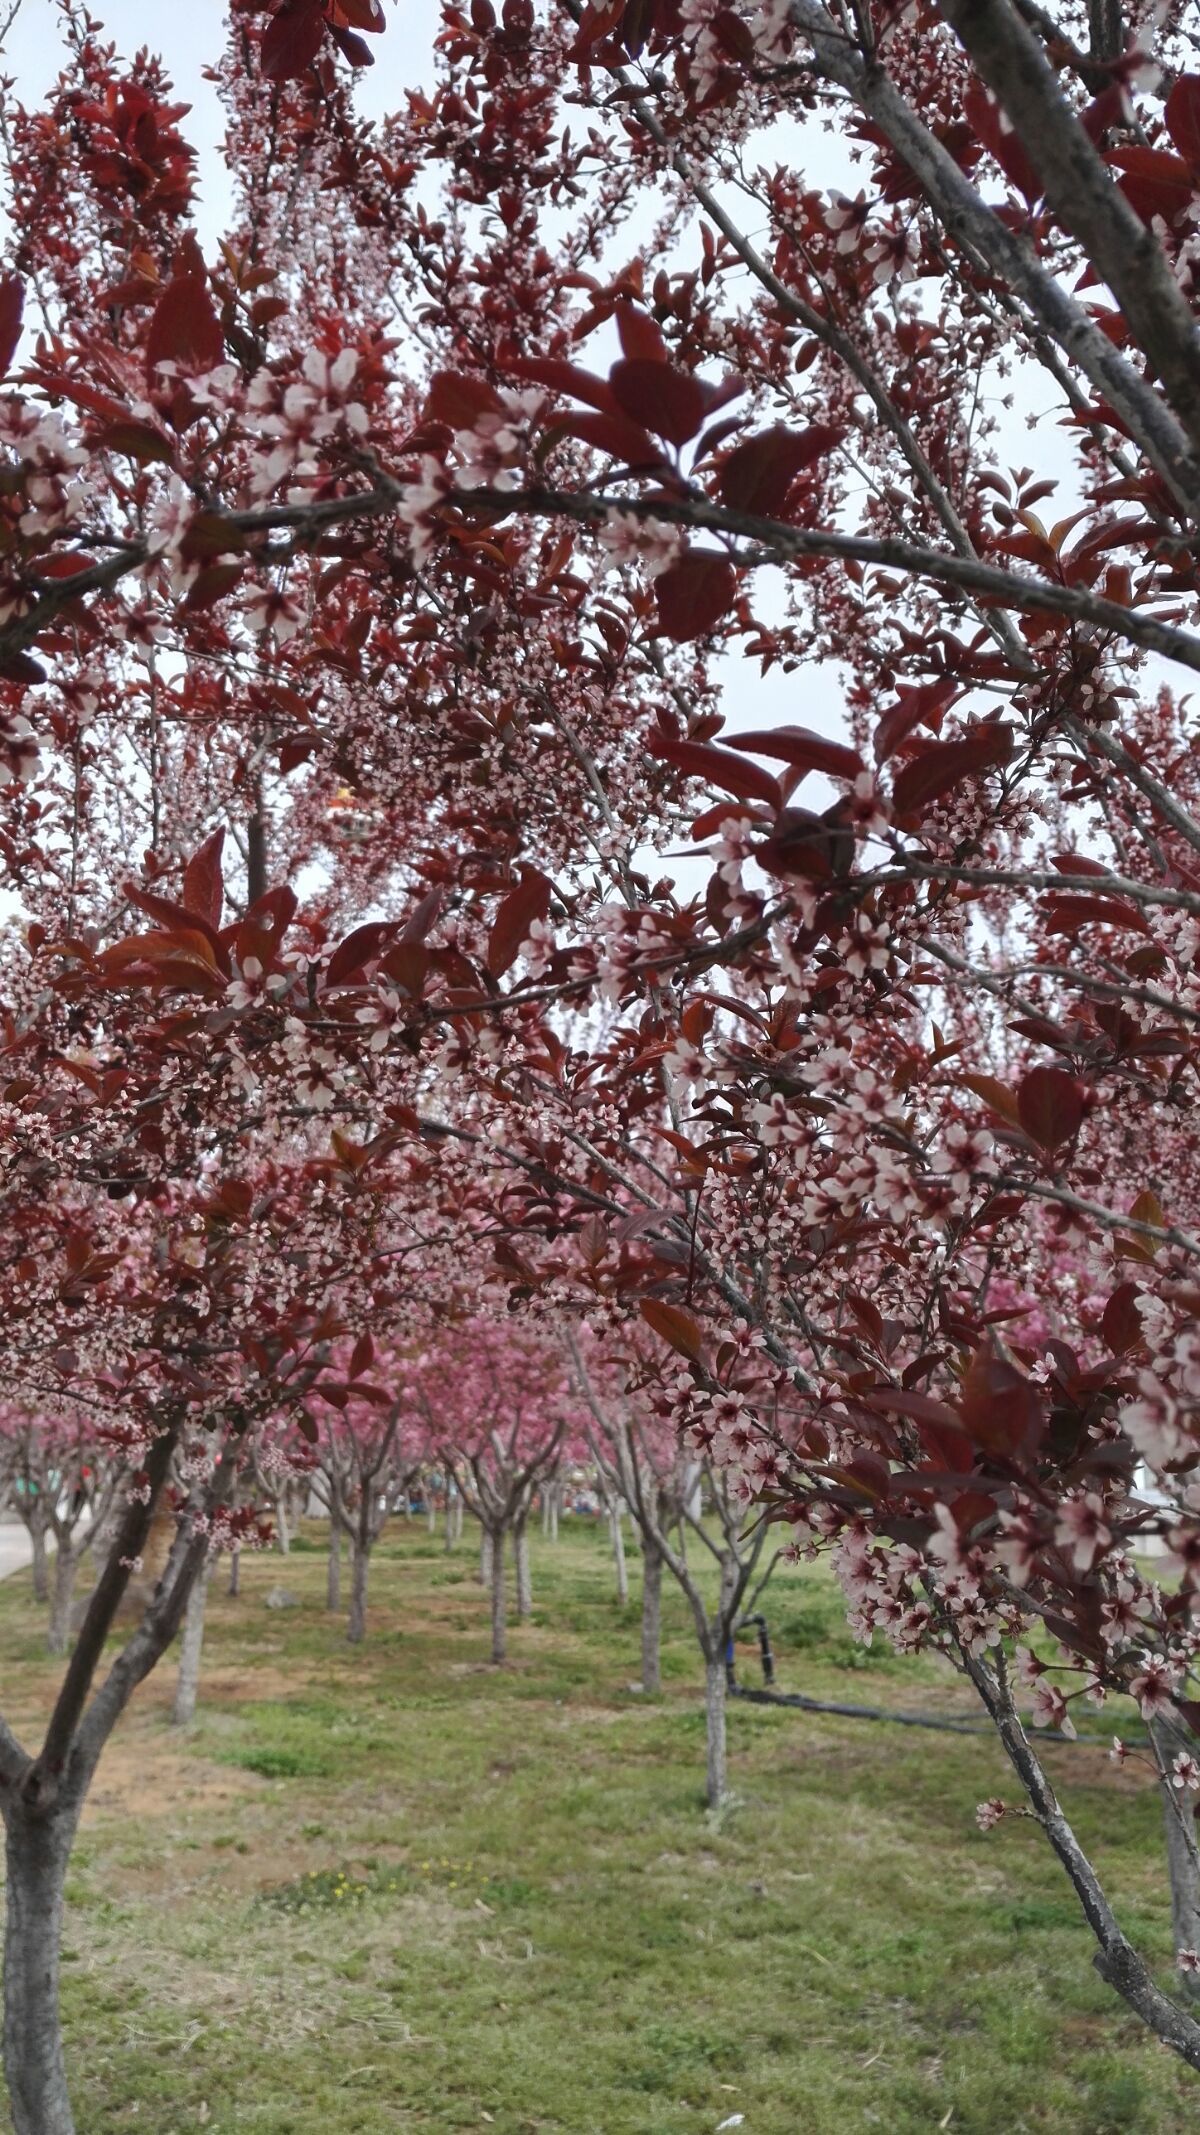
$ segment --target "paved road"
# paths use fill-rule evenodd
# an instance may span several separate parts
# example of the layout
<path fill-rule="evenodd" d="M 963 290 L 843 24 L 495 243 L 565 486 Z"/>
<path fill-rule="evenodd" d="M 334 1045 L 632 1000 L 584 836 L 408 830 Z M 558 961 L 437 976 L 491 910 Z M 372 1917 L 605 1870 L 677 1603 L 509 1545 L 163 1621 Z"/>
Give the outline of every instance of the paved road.
<path fill-rule="evenodd" d="M 0 1521 L 0 1580 L 25 1566 L 30 1561 L 31 1551 L 27 1532 L 20 1523 Z"/>

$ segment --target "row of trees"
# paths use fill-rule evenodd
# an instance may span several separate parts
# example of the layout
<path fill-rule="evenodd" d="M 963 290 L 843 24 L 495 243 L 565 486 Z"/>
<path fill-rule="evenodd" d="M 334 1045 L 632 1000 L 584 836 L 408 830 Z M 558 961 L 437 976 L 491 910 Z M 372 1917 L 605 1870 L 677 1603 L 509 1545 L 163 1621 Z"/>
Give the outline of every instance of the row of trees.
<path fill-rule="evenodd" d="M 464 1320 L 575 1340 L 575 1394 L 632 1504 L 645 1412 L 802 1550 L 831 1555 L 860 1634 L 946 1652 L 980 1696 L 1029 1808 L 1079 1898 L 1104 1976 L 1163 2041 L 1200 2068 L 1200 2024 L 1131 1945 L 1040 1764 L 1018 1710 L 1062 1726 L 1076 1700 L 1130 1695 L 1150 1724 L 1179 1859 L 1196 1869 L 1195 1829 L 1172 1732 L 1200 1720 L 1196 1144 L 1200 787 L 1187 690 L 1197 669 L 1199 79 L 1186 8 L 983 0 L 447 4 L 430 84 L 375 125 L 355 114 L 351 82 L 383 20 L 374 0 L 233 0 L 216 68 L 235 207 L 219 252 L 205 260 L 193 229 L 196 153 L 160 62 L 120 60 L 78 0 L 62 0 L 66 66 L 40 106 L 5 116 L 12 268 L 0 291 L 0 749 L 0 852 L 20 914 L 5 939 L 3 1137 L 6 1398 L 119 1446 L 132 1479 L 39 1745 L 0 1727 L 0 1792 L 9 1849 L 5 2048 L 17 2135 L 70 2135 L 56 1961 L 65 1862 L 95 1764 L 129 1697 L 173 1639 L 224 1522 L 251 1505 L 247 1449 L 380 1404 L 368 1342 L 444 1372 Z M 730 655 L 777 677 L 837 675 L 840 731 L 733 724 Z M 179 1494 L 166 1564 L 115 1659 L 107 1650 L 168 1487 Z M 1055 470 L 1027 468 L 1025 425 L 1053 419 Z M 528 1517 L 517 1457 L 492 1523 Z M 729 1604 L 754 1546 L 724 1538 Z M 670 870 L 682 841 L 700 862 L 695 895 Z"/>

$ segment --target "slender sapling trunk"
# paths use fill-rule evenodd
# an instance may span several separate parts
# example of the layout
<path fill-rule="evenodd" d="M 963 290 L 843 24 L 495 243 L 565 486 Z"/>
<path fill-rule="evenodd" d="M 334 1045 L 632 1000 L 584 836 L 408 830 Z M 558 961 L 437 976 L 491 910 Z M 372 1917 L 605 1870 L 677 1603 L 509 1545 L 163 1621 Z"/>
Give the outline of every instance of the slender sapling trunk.
<path fill-rule="evenodd" d="M 351 1547 L 351 1595 L 347 1627 L 347 1639 L 353 1643 L 361 1643 L 365 1635 L 368 1575 L 369 1567 L 369 1543 L 361 1534 L 354 1536 Z"/>
<path fill-rule="evenodd" d="M 490 1561 L 491 1583 L 492 1660 L 496 1665 L 505 1662 L 507 1649 L 507 1618 L 504 1559 L 504 1534 L 501 1528 L 491 1538 L 491 1556 Z"/>
<path fill-rule="evenodd" d="M 646 1537 L 643 1541 L 643 1573 L 641 1639 L 641 1675 L 643 1690 L 648 1694 L 657 1695 L 661 1689 L 661 1622 L 663 1559 L 660 1550 Z"/>
<path fill-rule="evenodd" d="M 340 1523 L 335 1513 L 331 1508 L 330 1519 L 327 1564 L 326 1599 L 326 1609 L 330 1612 L 339 1612 L 341 1603 L 341 1576 L 342 1536 Z"/>
<path fill-rule="evenodd" d="M 1170 1789 L 1169 1779 L 1162 1780 L 1166 1848 L 1175 1953 L 1200 1950 L 1200 1854 L 1195 1817 L 1196 1798 L 1187 1791 Z M 1194 1739 L 1185 1724 L 1173 1716 L 1155 1717 L 1149 1724 L 1161 1767 L 1169 1775 L 1174 1758 L 1183 1750 L 1191 1754 Z M 1200 1976 L 1187 1969 L 1177 1971 L 1178 1987 L 1190 2000 L 1200 2000 Z"/>
<path fill-rule="evenodd" d="M 213 1566 L 209 1561 L 195 1579 L 188 1597 L 181 1642 L 179 1666 L 172 1712 L 172 1724 L 180 1727 L 190 1725 L 197 1707 L 208 1588 Z"/>
<path fill-rule="evenodd" d="M 727 1794 L 726 1680 L 724 1658 L 718 1649 L 713 1657 L 706 1657 L 706 1799 L 710 1809 L 719 1809 L 725 1801 Z"/>
<path fill-rule="evenodd" d="M 622 1608 L 628 1606 L 629 1596 L 628 1576 L 620 1499 L 614 1498 L 609 1500 L 609 1516 L 616 1577 L 618 1602 Z"/>

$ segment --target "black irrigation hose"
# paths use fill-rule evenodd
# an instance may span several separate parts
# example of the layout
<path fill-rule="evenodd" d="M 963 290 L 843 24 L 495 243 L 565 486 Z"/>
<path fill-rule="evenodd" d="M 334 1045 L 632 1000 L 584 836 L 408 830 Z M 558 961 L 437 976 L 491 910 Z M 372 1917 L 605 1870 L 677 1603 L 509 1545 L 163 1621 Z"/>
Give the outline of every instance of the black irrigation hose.
<path fill-rule="evenodd" d="M 761 1705 L 788 1707 L 821 1714 L 886 1722 L 939 1731 L 992 1735 L 994 1730 L 990 1722 L 960 1717 L 938 1717 L 895 1710 L 823 1701 L 802 1695 L 747 1688 L 735 1684 L 730 1687 L 730 1696 Z M 1110 1746 L 1110 1739 L 1096 1734 L 1082 1734 L 1072 1737 L 1055 1734 L 1047 1738 L 1057 1743 L 1082 1747 L 1105 1748 Z M 1133 1742 L 1141 1738 L 1127 1734 L 1122 1738 Z"/>

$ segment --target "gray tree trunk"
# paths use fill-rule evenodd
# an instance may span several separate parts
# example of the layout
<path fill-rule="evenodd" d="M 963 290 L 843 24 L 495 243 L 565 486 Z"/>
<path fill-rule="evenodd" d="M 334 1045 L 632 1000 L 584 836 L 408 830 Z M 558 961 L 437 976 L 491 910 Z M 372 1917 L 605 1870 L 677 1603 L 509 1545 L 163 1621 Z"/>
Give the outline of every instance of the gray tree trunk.
<path fill-rule="evenodd" d="M 551 1487 L 550 1510 L 550 1534 L 549 1539 L 553 1542 L 557 1542 L 559 1538 L 560 1492 L 560 1485 L 556 1482 Z"/>
<path fill-rule="evenodd" d="M 436 1509 L 431 1498 L 427 1507 L 428 1531 L 431 1537 L 436 1535 L 437 1521 Z"/>
<path fill-rule="evenodd" d="M 230 1597 L 235 1598 L 240 1595 L 241 1550 L 235 1546 L 231 1553 L 229 1578 L 227 1591 Z"/>
<path fill-rule="evenodd" d="M 353 1643 L 361 1643 L 365 1635 L 368 1574 L 369 1566 L 369 1547 L 355 1536 L 351 1545 L 351 1595 L 347 1627 L 347 1639 Z"/>
<path fill-rule="evenodd" d="M 281 1554 L 287 1556 L 290 1552 L 290 1533 L 289 1529 L 287 1497 L 286 1491 L 281 1491 L 277 1496 L 275 1502 L 276 1526 L 276 1542 Z"/>
<path fill-rule="evenodd" d="M 525 1524 L 523 1521 L 514 1531 L 514 1545 L 518 1617 L 524 1622 L 531 1617 L 533 1607 L 529 1542 Z"/>
<path fill-rule="evenodd" d="M 197 1706 L 205 1623 L 207 1593 L 212 1570 L 212 1561 L 206 1563 L 194 1581 L 188 1599 L 183 1626 L 178 1673 L 172 1712 L 172 1724 L 180 1727 L 189 1725 L 194 1717 Z"/>
<path fill-rule="evenodd" d="M 1164 1823 L 1175 1951 L 1200 1949 L 1200 1863 L 1195 1815 L 1196 1797 L 1185 1790 L 1170 1790 L 1175 1799 L 1167 1798 L 1168 1790 L 1164 1785 Z M 1173 1758 L 1183 1750 L 1194 1755 L 1194 1739 L 1185 1724 L 1171 1716 L 1153 1719 L 1149 1725 L 1160 1757 L 1169 1773 Z M 1192 2001 L 1200 2000 L 1200 1976 L 1190 1972 L 1177 1973 L 1178 1989 Z"/>
<path fill-rule="evenodd" d="M 481 1533 L 479 1581 L 485 1587 L 491 1585 L 493 1574 L 493 1544 L 491 1535 L 485 1527 Z"/>
<path fill-rule="evenodd" d="M 610 1525 L 616 1575 L 618 1601 L 622 1608 L 628 1605 L 629 1597 L 629 1587 L 620 1499 L 612 1499 L 609 1509 Z"/>
<path fill-rule="evenodd" d="M 69 1543 L 59 1546 L 56 1552 L 51 1610 L 46 1643 L 51 1654 L 61 1654 L 66 1651 L 71 1630 L 72 1608 L 79 1557 Z"/>
<path fill-rule="evenodd" d="M 719 1809 L 727 1796 L 726 1681 L 723 1657 L 719 1654 L 706 1662 L 706 1798 L 710 1808 Z"/>
<path fill-rule="evenodd" d="M 341 1574 L 342 1534 L 339 1522 L 331 1509 L 327 1564 L 326 1609 L 331 1612 L 339 1612 L 341 1603 Z"/>
<path fill-rule="evenodd" d="M 663 1571 L 663 1559 L 660 1551 L 646 1538 L 643 1544 L 643 1569 L 641 1643 L 641 1676 L 644 1692 L 657 1695 L 661 1689 L 661 1618 Z"/>
<path fill-rule="evenodd" d="M 32 1555 L 32 1576 L 34 1599 L 41 1604 L 47 1603 L 50 1596 L 46 1534 L 44 1525 L 35 1523 L 29 1526 Z"/>
<path fill-rule="evenodd" d="M 62 1811 L 49 1817 L 31 1817 L 13 1803 L 6 1818 L 7 1900 L 4 1977 L 4 2055 L 14 2135 L 75 2135 L 66 2078 L 59 2006 L 59 1973 L 64 1884 L 76 1817 Z"/>
<path fill-rule="evenodd" d="M 503 1531 L 499 1531 L 491 1539 L 491 1587 L 492 1661 L 497 1664 L 505 1662 L 507 1648 L 507 1619 Z"/>

